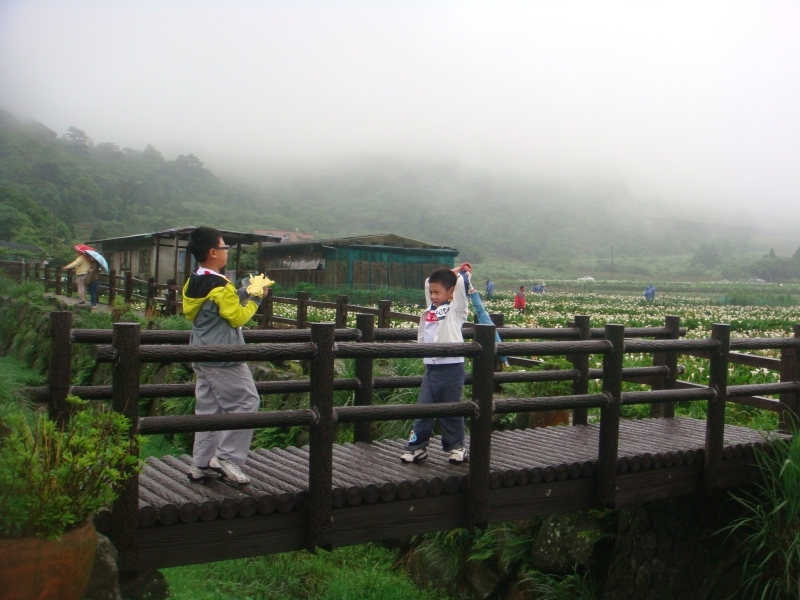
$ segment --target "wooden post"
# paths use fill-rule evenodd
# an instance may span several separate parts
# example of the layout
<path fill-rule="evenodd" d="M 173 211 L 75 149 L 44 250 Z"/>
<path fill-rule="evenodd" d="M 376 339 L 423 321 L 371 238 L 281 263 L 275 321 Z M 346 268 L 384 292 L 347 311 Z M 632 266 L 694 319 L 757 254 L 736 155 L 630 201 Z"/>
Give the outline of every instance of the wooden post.
<path fill-rule="evenodd" d="M 262 301 L 260 307 L 260 312 L 262 317 L 260 327 L 260 329 L 273 329 L 272 320 L 274 307 L 273 302 L 273 289 L 268 289 L 265 296 Z"/>
<path fill-rule="evenodd" d="M 259 239 L 258 244 L 258 266 L 259 274 L 264 274 L 265 270 L 265 262 L 263 254 L 263 241 Z"/>
<path fill-rule="evenodd" d="M 139 410 L 139 386 L 141 369 L 139 360 L 140 328 L 139 323 L 116 323 L 113 327 L 112 339 L 116 354 L 112 375 L 112 410 L 123 414 L 130 422 L 129 437 L 135 439 L 138 426 Z M 111 538 L 117 550 L 119 571 L 122 576 L 129 575 L 137 569 L 138 557 L 138 507 L 139 485 L 138 476 L 134 475 L 122 484 L 120 495 L 112 506 L 111 525 Z"/>
<path fill-rule="evenodd" d="M 235 267 L 236 271 L 236 278 L 237 282 L 242 276 L 241 263 L 241 242 L 237 242 L 236 248 L 237 252 Z"/>
<path fill-rule="evenodd" d="M 66 278 L 66 297 L 72 297 L 73 279 L 73 269 L 67 269 Z"/>
<path fill-rule="evenodd" d="M 25 263 L 24 276 L 25 281 L 29 281 L 30 279 L 30 265 L 29 263 Z"/>
<path fill-rule="evenodd" d="M 349 300 L 347 295 L 336 295 L 336 328 L 347 328 L 347 319 L 348 313 L 345 307 Z"/>
<path fill-rule="evenodd" d="M 62 291 L 62 266 L 57 266 L 55 270 L 55 295 L 61 295 Z"/>
<path fill-rule="evenodd" d="M 168 279 L 167 282 L 168 287 L 167 300 L 167 306 L 166 315 L 177 315 L 177 308 L 176 304 L 177 300 L 176 292 L 174 288 L 177 284 L 175 279 Z"/>
<path fill-rule="evenodd" d="M 46 292 L 48 291 L 49 281 L 50 267 L 49 263 L 45 264 L 44 271 L 44 291 Z"/>
<path fill-rule="evenodd" d="M 307 302 L 309 298 L 309 292 L 301 291 L 296 293 L 298 302 L 297 307 L 297 318 L 296 329 L 303 329 L 307 328 L 307 311 L 308 309 Z"/>
<path fill-rule="evenodd" d="M 724 324 L 713 324 L 711 338 L 718 341 L 720 345 L 719 351 L 711 353 L 709 371 L 709 386 L 717 391 L 716 398 L 708 401 L 705 448 L 705 483 L 708 490 L 719 488 L 719 481 L 721 474 L 721 465 L 723 458 L 724 441 L 725 409 L 727 389 L 728 367 L 728 356 L 730 349 L 730 325 Z"/>
<path fill-rule="evenodd" d="M 379 300 L 378 328 L 391 328 L 391 320 L 389 316 L 389 312 L 391 311 L 392 304 L 392 300 Z"/>
<path fill-rule="evenodd" d="M 800 394 L 796 393 L 780 394 L 781 410 L 779 417 L 780 420 L 779 429 L 782 433 L 791 433 L 793 428 L 800 426 L 798 419 L 800 416 Z M 794 382 L 800 379 L 800 352 L 795 348 L 782 348 L 781 353 L 780 382 Z M 794 324 L 794 338 L 800 337 L 800 324 Z"/>
<path fill-rule="evenodd" d="M 667 376 L 663 381 L 664 389 L 675 389 L 676 385 L 678 370 L 678 352 L 673 352 L 664 353 L 664 365 L 668 368 L 669 372 Z M 680 338 L 680 316 L 666 316 L 665 325 L 670 331 L 668 339 L 677 340 Z M 676 403 L 661 404 L 662 410 L 662 416 L 666 418 L 674 418 Z"/>
<path fill-rule="evenodd" d="M 185 250 L 184 263 L 184 278 L 182 284 L 186 282 L 191 274 L 192 270 L 192 256 L 188 248 L 188 242 Z"/>
<path fill-rule="evenodd" d="M 155 277 L 149 277 L 147 281 L 146 306 L 149 310 L 156 296 Z"/>
<path fill-rule="evenodd" d="M 40 279 L 40 271 L 41 263 L 37 263 L 34 267 L 34 279 L 37 283 Z"/>
<path fill-rule="evenodd" d="M 484 529 L 487 523 L 489 510 L 488 497 L 490 481 L 490 465 L 493 405 L 493 388 L 495 361 L 495 325 L 477 324 L 475 328 L 475 340 L 481 347 L 481 353 L 474 359 L 473 366 L 472 400 L 478 405 L 479 415 L 472 419 L 470 434 L 468 492 L 467 496 L 469 521 L 472 526 Z"/>
<path fill-rule="evenodd" d="M 71 382 L 71 335 L 73 316 L 71 311 L 52 311 L 50 315 L 50 326 L 51 344 L 49 374 L 49 384 L 51 395 L 50 415 L 51 419 L 57 422 L 59 427 L 64 428 L 74 412 L 74 406 L 65 401 L 70 392 Z"/>
<path fill-rule="evenodd" d="M 616 502 L 616 483 L 619 437 L 621 395 L 625 329 L 624 325 L 608 324 L 605 327 L 605 339 L 612 343 L 613 349 L 605 354 L 603 358 L 603 372 L 602 391 L 608 396 L 610 403 L 607 407 L 601 409 L 599 449 L 597 472 L 597 489 L 598 499 L 601 505 L 606 508 L 615 508 Z"/>
<path fill-rule="evenodd" d="M 157 284 L 159 280 L 159 269 L 160 247 L 161 247 L 160 240 L 160 236 L 155 236 L 156 247 L 155 254 L 155 259 L 154 276 Z"/>
<path fill-rule="evenodd" d="M 132 271 L 125 271 L 124 292 L 124 301 L 129 304 L 132 298 L 133 290 Z"/>
<path fill-rule="evenodd" d="M 573 395 L 587 394 L 589 383 L 589 356 L 586 354 L 579 354 L 573 355 L 570 359 L 574 367 L 578 372 L 578 377 L 573 383 Z M 580 331 L 579 340 L 589 340 L 591 335 L 590 326 L 590 317 L 585 315 L 575 315 L 575 327 Z M 572 422 L 573 426 L 578 425 L 588 425 L 588 409 L 584 408 L 573 409 Z"/>
<path fill-rule="evenodd" d="M 307 524 L 307 547 L 313 551 L 318 547 L 331 549 L 332 495 L 332 475 L 333 449 L 335 425 L 333 418 L 334 340 L 335 323 L 313 323 L 311 327 L 311 341 L 317 345 L 317 355 L 310 365 L 310 407 L 318 414 L 318 421 L 309 427 L 309 472 Z"/>
<path fill-rule="evenodd" d="M 113 305 L 116 295 L 116 269 L 110 269 L 108 276 L 109 281 L 108 288 L 108 305 L 111 306 Z"/>
<path fill-rule="evenodd" d="M 173 279 L 176 283 L 178 279 L 179 250 L 179 234 L 176 232 L 174 235 L 174 242 L 173 246 L 174 252 L 174 270 Z"/>
<path fill-rule="evenodd" d="M 504 313 L 493 313 L 489 315 L 492 321 L 496 328 L 500 328 L 504 327 Z M 495 356 L 495 372 L 502 372 L 503 368 L 502 364 L 500 363 L 499 356 Z M 493 383 L 493 391 L 497 394 L 503 394 L 502 385 L 499 383 Z"/>
<path fill-rule="evenodd" d="M 355 358 L 355 377 L 360 381 L 360 387 L 355 391 L 354 404 L 358 406 L 368 406 L 372 404 L 373 384 L 373 359 L 369 357 Z M 374 342 L 375 319 L 373 314 L 356 314 L 356 327 L 362 332 L 361 342 L 369 343 Z M 372 422 L 356 422 L 354 426 L 354 441 L 368 443 L 372 441 Z"/>

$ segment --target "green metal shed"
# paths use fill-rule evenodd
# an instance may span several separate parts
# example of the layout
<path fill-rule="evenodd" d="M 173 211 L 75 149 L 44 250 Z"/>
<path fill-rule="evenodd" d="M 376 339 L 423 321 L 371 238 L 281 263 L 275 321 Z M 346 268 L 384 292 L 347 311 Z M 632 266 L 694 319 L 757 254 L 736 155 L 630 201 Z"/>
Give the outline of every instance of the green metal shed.
<path fill-rule="evenodd" d="M 306 241 L 264 245 L 262 251 L 265 267 L 269 276 L 283 286 L 292 286 L 302 282 L 307 282 L 317 286 L 322 285 L 371 289 L 386 287 L 421 289 L 425 279 L 435 268 L 442 267 L 453 268 L 458 249 L 432 244 L 392 234 L 380 234 L 346 238 Z"/>

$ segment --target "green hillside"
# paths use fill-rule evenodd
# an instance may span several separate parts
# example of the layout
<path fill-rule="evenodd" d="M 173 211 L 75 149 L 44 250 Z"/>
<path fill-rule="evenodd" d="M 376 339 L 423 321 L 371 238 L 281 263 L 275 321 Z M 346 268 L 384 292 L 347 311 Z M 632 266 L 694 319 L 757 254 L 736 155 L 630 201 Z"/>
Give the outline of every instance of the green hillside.
<path fill-rule="evenodd" d="M 654 212 L 613 186 L 574 187 L 530 183 L 515 179 L 475 175 L 457 167 L 380 162 L 362 163 L 312 171 L 284 173 L 261 179 L 259 185 L 227 182 L 211 173 L 193 153 L 168 161 L 151 145 L 140 151 L 105 142 L 94 144 L 87 134 L 73 126 L 61 136 L 38 122 L 21 122 L 6 112 L 0 112 L 0 239 L 37 244 L 57 256 L 66 256 L 65 246 L 92 238 L 137 233 L 190 224 L 212 224 L 220 228 L 243 230 L 263 228 L 298 229 L 326 238 L 386 231 L 460 248 L 462 258 L 477 263 L 488 262 L 496 276 L 557 276 L 590 275 L 606 278 L 610 275 L 610 248 L 614 244 L 616 277 L 648 277 L 743 278 L 769 273 L 769 279 L 800 277 L 796 259 L 762 258 L 760 268 L 752 264 L 766 252 L 753 242 L 755 229 L 744 226 L 728 227 L 646 216 Z"/>

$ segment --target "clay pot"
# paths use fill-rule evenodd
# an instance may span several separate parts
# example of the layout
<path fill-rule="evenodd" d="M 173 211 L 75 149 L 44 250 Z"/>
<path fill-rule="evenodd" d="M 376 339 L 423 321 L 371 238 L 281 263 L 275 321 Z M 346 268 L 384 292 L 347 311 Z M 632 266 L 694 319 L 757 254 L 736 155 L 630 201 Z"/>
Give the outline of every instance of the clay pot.
<path fill-rule="evenodd" d="M 89 519 L 84 525 L 64 533 L 57 539 L 30 538 L 14 539 L 0 539 L 0 594 L 6 600 L 81 600 L 92 570 L 98 537 L 93 524 Z"/>
<path fill-rule="evenodd" d="M 560 425 L 569 425 L 570 421 L 570 411 L 566 410 L 554 410 L 552 411 L 545 411 L 529 413 L 529 422 L 528 427 L 534 428 L 541 427 L 548 427 Z"/>

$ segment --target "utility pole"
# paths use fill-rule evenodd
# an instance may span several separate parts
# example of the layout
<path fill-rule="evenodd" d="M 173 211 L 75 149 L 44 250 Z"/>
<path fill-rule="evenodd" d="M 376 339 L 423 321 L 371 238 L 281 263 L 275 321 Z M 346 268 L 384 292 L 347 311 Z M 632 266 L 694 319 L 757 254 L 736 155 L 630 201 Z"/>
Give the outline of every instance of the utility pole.
<path fill-rule="evenodd" d="M 55 248 L 56 228 L 56 207 L 54 203 L 53 210 L 52 235 L 52 237 L 51 244 L 53 248 L 53 252 L 55 252 Z"/>
<path fill-rule="evenodd" d="M 612 243 L 611 248 L 611 279 L 613 282 L 614 278 L 614 246 Z"/>

